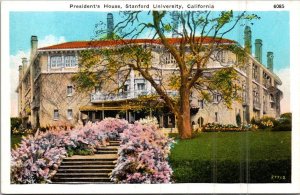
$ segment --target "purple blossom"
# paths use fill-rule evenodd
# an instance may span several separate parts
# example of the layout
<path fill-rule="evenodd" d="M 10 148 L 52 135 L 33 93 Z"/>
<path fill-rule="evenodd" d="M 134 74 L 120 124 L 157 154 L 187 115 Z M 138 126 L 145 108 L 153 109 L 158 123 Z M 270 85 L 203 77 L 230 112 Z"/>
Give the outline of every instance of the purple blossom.
<path fill-rule="evenodd" d="M 119 156 L 116 167 L 113 171 L 111 176 L 112 180 L 118 183 L 169 183 L 171 179 L 172 170 L 168 163 L 167 158 L 170 151 L 170 146 L 173 141 L 166 136 L 158 129 L 157 125 L 147 124 L 145 124 L 143 120 L 143 124 L 138 122 L 130 126 L 121 133 L 121 144 L 120 148 L 118 152 Z"/>

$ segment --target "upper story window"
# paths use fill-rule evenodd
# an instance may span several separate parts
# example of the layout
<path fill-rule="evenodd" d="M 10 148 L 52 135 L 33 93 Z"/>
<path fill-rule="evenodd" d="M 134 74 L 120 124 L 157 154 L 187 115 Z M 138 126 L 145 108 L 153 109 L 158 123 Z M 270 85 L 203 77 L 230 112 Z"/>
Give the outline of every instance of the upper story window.
<path fill-rule="evenodd" d="M 123 88 L 123 92 L 128 92 L 129 90 L 129 86 L 128 85 L 124 85 Z"/>
<path fill-rule="evenodd" d="M 76 59 L 74 55 L 69 55 L 64 57 L 65 63 L 65 67 L 72 67 L 76 66 Z"/>
<path fill-rule="evenodd" d="M 172 54 L 170 53 L 164 55 L 164 59 L 163 59 L 165 64 L 171 64 L 176 63 L 176 61 Z"/>
<path fill-rule="evenodd" d="M 202 99 L 203 100 L 198 100 L 198 104 L 200 109 L 204 109 L 204 100 Z"/>
<path fill-rule="evenodd" d="M 70 54 L 68 55 L 56 55 L 50 56 L 50 62 L 49 60 L 50 66 L 50 68 L 58 68 L 67 67 L 65 68 L 73 67 L 77 66 L 77 60 L 75 55 Z"/>
<path fill-rule="evenodd" d="M 60 68 L 62 65 L 62 56 L 52 56 L 50 59 L 50 64 L 51 68 Z"/>
<path fill-rule="evenodd" d="M 222 63 L 226 62 L 225 61 L 225 56 L 227 55 L 226 51 L 222 50 L 220 51 L 218 51 L 217 56 L 217 60 Z"/>
<path fill-rule="evenodd" d="M 73 86 L 69 85 L 68 87 L 67 85 L 67 96 L 72 96 L 73 92 Z"/>
<path fill-rule="evenodd" d="M 137 85 L 137 89 L 140 90 L 145 90 L 145 84 L 143 83 L 138 83 Z"/>
<path fill-rule="evenodd" d="M 256 104 L 257 103 L 259 102 L 259 98 L 260 96 L 259 91 L 257 87 L 257 86 L 253 88 L 253 100 Z"/>
<path fill-rule="evenodd" d="M 259 80 L 259 73 L 258 70 L 259 72 L 258 67 L 257 65 L 253 65 L 252 74 L 252 78 L 257 81 Z"/>
<path fill-rule="evenodd" d="M 220 94 L 213 94 L 213 103 L 219 103 L 221 101 L 222 97 Z"/>

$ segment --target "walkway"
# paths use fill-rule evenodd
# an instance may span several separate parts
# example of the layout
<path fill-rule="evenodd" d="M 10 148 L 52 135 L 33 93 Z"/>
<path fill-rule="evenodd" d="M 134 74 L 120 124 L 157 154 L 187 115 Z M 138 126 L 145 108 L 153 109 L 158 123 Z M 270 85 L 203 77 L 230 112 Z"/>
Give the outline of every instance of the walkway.
<path fill-rule="evenodd" d="M 112 182 L 109 177 L 111 173 L 114 168 L 118 157 L 117 152 L 119 145 L 119 141 L 110 141 L 110 145 L 105 147 L 99 148 L 95 154 L 89 156 L 73 155 L 75 156 L 65 158 L 62 162 L 56 174 L 52 179 L 53 184 L 85 184 L 103 183 L 107 184 Z"/>

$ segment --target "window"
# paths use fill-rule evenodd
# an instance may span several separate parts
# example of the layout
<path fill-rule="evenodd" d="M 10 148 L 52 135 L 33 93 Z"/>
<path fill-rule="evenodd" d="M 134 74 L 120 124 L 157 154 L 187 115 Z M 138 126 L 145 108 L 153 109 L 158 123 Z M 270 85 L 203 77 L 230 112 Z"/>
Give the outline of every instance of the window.
<path fill-rule="evenodd" d="M 218 112 L 215 112 L 215 122 L 218 122 Z"/>
<path fill-rule="evenodd" d="M 200 109 L 203 109 L 204 107 L 204 100 L 198 100 L 198 104 Z"/>
<path fill-rule="evenodd" d="M 69 120 L 73 118 L 73 113 L 72 109 L 68 109 L 67 112 L 67 119 L 69 119 Z"/>
<path fill-rule="evenodd" d="M 244 103 L 246 101 L 247 97 L 246 85 L 244 82 L 242 85 L 242 96 Z"/>
<path fill-rule="evenodd" d="M 123 88 L 123 92 L 128 92 L 128 85 L 124 85 Z"/>
<path fill-rule="evenodd" d="M 76 66 L 76 60 L 74 55 L 68 55 L 70 56 L 66 56 L 64 57 L 65 61 L 65 67 L 72 67 Z"/>
<path fill-rule="evenodd" d="M 253 64 L 252 74 L 253 80 L 254 78 L 257 82 L 258 81 L 258 77 L 259 75 L 258 70 L 258 66 L 254 65 Z"/>
<path fill-rule="evenodd" d="M 67 86 L 67 96 L 72 96 L 73 92 L 73 86 Z"/>
<path fill-rule="evenodd" d="M 62 65 L 62 57 L 60 56 L 52 56 L 50 59 L 50 64 L 51 68 L 60 68 Z"/>
<path fill-rule="evenodd" d="M 174 57 L 173 58 L 172 54 L 168 53 L 169 54 L 165 54 L 164 58 L 164 62 L 165 64 L 169 64 L 176 63 L 176 61 Z"/>
<path fill-rule="evenodd" d="M 218 62 L 220 62 L 224 63 L 225 62 L 225 58 L 226 52 L 222 50 L 217 53 L 217 58 Z"/>
<path fill-rule="evenodd" d="M 221 97 L 222 98 L 220 94 L 213 94 L 213 103 L 217 103 L 221 101 Z"/>
<path fill-rule="evenodd" d="M 138 83 L 137 86 L 138 90 L 145 90 L 145 84 L 143 83 Z"/>
<path fill-rule="evenodd" d="M 95 86 L 95 93 L 100 93 L 100 86 Z"/>
<path fill-rule="evenodd" d="M 56 109 L 54 111 L 54 120 L 58 120 L 59 118 L 59 111 L 60 110 Z"/>

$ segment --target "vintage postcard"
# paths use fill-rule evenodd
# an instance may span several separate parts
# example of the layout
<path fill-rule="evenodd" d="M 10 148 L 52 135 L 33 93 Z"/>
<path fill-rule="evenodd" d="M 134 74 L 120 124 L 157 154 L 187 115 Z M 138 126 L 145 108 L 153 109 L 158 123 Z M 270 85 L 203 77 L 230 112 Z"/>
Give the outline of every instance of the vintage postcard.
<path fill-rule="evenodd" d="M 89 1 L 2 1 L 1 6 L 1 183 L 3 193 L 23 194 L 30 193 L 96 193 L 100 194 L 115 193 L 300 193 L 300 187 L 300 129 L 299 79 L 300 23 L 299 2 L 279 1 Z"/>

